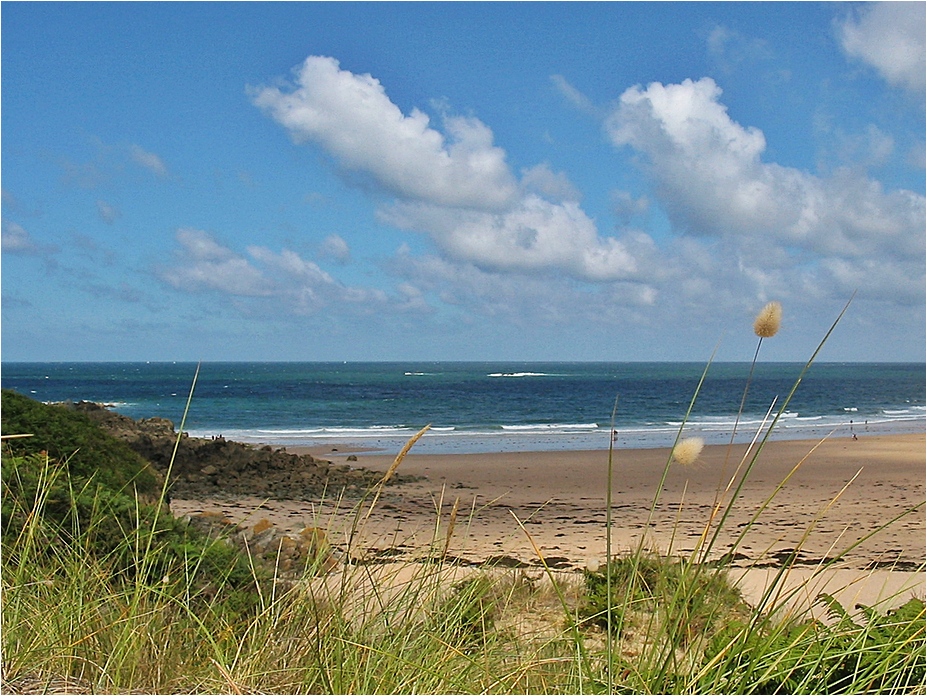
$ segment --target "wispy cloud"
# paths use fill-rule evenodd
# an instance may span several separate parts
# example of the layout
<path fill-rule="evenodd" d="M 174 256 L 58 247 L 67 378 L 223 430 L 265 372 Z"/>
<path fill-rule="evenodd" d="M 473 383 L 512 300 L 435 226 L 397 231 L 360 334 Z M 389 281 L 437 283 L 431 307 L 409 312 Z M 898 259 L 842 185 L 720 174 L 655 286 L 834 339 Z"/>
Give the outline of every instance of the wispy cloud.
<path fill-rule="evenodd" d="M 17 222 L 4 218 L 0 224 L 0 249 L 3 255 L 13 255 L 23 257 L 29 257 L 40 261 L 47 273 L 54 273 L 60 266 L 59 258 L 61 249 L 57 244 L 42 240 L 42 234 L 34 235 Z"/>
<path fill-rule="evenodd" d="M 103 200 L 98 199 L 96 203 L 99 216 L 101 220 L 107 224 L 112 224 L 121 216 L 121 212 L 117 207 L 110 204 Z"/>
<path fill-rule="evenodd" d="M 207 232 L 188 228 L 178 230 L 176 238 L 181 248 L 176 254 L 178 263 L 170 268 L 163 269 L 160 274 L 163 280 L 176 288 L 189 291 L 202 290 L 213 290 L 236 296 L 265 296 L 270 294 L 270 285 L 261 272 L 246 259 L 219 244 Z"/>
<path fill-rule="evenodd" d="M 580 111 L 597 117 L 601 115 L 601 111 L 587 96 L 574 86 L 562 75 L 558 74 L 550 75 L 551 81 L 559 93 L 564 97 L 575 107 Z"/>
<path fill-rule="evenodd" d="M 320 249 L 320 253 L 323 257 L 330 258 L 341 264 L 347 264 L 351 259 L 351 252 L 347 243 L 343 238 L 336 234 L 332 234 L 325 238 L 322 243 Z"/>
<path fill-rule="evenodd" d="M 93 190 L 110 185 L 116 180 L 124 180 L 131 167 L 138 167 L 160 179 L 167 179 L 170 175 L 169 169 L 160 156 L 133 143 L 110 144 L 97 136 L 88 137 L 92 150 L 92 156 L 86 161 L 73 161 L 70 157 L 64 156 L 57 157 L 57 163 L 63 171 L 62 181 L 67 185 L 89 190 Z"/>
<path fill-rule="evenodd" d="M 161 158 L 156 154 L 146 150 L 136 144 L 132 144 L 129 149 L 130 156 L 133 161 L 140 166 L 148 170 L 160 178 L 166 178 L 169 172 L 167 167 Z"/>
<path fill-rule="evenodd" d="M 403 247 L 390 262 L 389 271 L 456 310 L 458 321 L 474 321 L 487 320 L 500 321 L 509 326 L 528 328 L 540 323 L 549 326 L 626 325 L 641 322 L 641 313 L 652 308 L 658 292 L 648 283 L 618 282 L 596 286 L 592 289 L 578 286 L 571 278 L 562 275 L 545 277 L 507 274 L 482 269 L 474 264 L 457 262 L 433 254 L 415 255 Z"/>
<path fill-rule="evenodd" d="M 547 199 L 556 202 L 563 202 L 570 201 L 579 203 L 581 199 L 581 193 L 571 182 L 564 172 L 553 172 L 548 163 L 542 163 L 533 167 L 523 170 L 520 182 L 524 192 L 534 192 Z"/>
<path fill-rule="evenodd" d="M 8 220 L 2 220 L 2 253 L 25 254 L 34 254 L 39 253 L 39 247 L 32 239 L 28 232 L 19 224 Z"/>
<path fill-rule="evenodd" d="M 708 53 L 720 70 L 728 74 L 739 66 L 772 58 L 772 52 L 767 42 L 761 39 L 747 36 L 741 32 L 723 25 L 716 25 L 709 32 L 706 41 Z"/>
<path fill-rule="evenodd" d="M 176 238 L 179 246 L 174 255 L 174 264 L 157 268 L 156 273 L 165 282 L 176 289 L 188 292 L 209 291 L 236 298 L 268 299 L 282 304 L 285 311 L 297 314 L 312 314 L 327 306 L 356 307 L 361 312 L 373 312 L 390 304 L 386 293 L 377 290 L 347 286 L 339 282 L 313 262 L 304 259 L 296 253 L 285 249 L 279 252 L 260 246 L 248 246 L 245 254 L 238 253 L 220 243 L 210 234 L 201 230 L 185 228 L 177 231 Z"/>
<path fill-rule="evenodd" d="M 107 174 L 101 161 L 79 162 L 74 162 L 66 157 L 60 157 L 57 162 L 63 171 L 62 181 L 67 185 L 89 190 L 97 189 L 107 178 Z"/>

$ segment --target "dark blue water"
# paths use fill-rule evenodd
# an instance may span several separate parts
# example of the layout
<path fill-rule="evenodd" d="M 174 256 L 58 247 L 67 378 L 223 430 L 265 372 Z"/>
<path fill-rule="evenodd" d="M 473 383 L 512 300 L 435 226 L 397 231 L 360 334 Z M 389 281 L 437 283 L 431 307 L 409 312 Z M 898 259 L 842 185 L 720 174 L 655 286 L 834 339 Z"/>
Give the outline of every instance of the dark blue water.
<path fill-rule="evenodd" d="M 185 429 L 197 436 L 223 435 L 240 441 L 282 444 L 352 444 L 396 449 L 420 427 L 430 422 L 434 428 L 416 447 L 417 451 L 445 452 L 607 448 L 616 396 L 618 405 L 615 421 L 619 447 L 665 446 L 673 442 L 704 369 L 704 364 L 644 363 L 439 363 L 205 363 L 201 367 Z M 925 364 L 846 364 L 822 363 L 813 366 L 800 385 L 773 434 L 776 438 L 818 437 L 831 432 L 920 432 L 925 422 Z M 134 418 L 167 417 L 179 425 L 197 366 L 183 363 L 3 363 L 1 385 L 42 401 L 87 400 L 111 404 L 115 410 Z M 685 428 L 686 435 L 699 434 L 709 442 L 729 441 L 750 369 L 747 363 L 712 364 Z M 795 363 L 760 363 L 756 368 L 738 430 L 740 440 L 751 437 L 772 405 L 777 410 L 792 388 L 804 365 Z"/>

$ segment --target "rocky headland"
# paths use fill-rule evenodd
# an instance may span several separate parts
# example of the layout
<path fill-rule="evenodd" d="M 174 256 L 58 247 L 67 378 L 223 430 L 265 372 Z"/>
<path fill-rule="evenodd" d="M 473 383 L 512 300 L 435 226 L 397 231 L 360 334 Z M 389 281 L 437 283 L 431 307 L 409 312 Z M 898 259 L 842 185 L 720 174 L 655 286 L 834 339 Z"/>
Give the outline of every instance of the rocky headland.
<path fill-rule="evenodd" d="M 230 441 L 223 438 L 193 438 L 184 433 L 178 444 L 176 429 L 172 421 L 162 418 L 134 420 L 97 403 L 83 401 L 61 405 L 81 412 L 99 424 L 107 433 L 124 442 L 149 462 L 163 475 L 167 472 L 176 445 L 177 452 L 171 469 L 169 491 L 171 496 L 187 498 L 237 496 L 245 495 L 288 500 L 311 500 L 323 497 L 359 497 L 381 479 L 383 473 L 342 465 L 334 465 L 329 461 L 306 454 L 292 454 L 281 448 L 268 445 L 256 446 Z M 398 475 L 392 478 L 388 485 L 402 484 L 416 478 Z"/>

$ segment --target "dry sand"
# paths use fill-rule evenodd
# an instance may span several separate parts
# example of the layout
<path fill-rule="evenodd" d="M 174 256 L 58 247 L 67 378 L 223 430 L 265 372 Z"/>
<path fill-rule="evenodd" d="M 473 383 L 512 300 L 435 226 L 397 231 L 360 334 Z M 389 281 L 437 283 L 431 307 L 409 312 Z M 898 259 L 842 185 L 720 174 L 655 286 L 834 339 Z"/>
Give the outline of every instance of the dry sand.
<path fill-rule="evenodd" d="M 751 569 L 741 580 L 748 595 L 759 596 L 767 574 L 798 548 L 793 581 L 813 572 L 823 560 L 842 554 L 839 573 L 831 572 L 821 581 L 848 587 L 847 601 L 871 602 L 894 593 L 924 595 L 925 527 L 925 435 L 919 434 L 830 439 L 823 442 L 785 441 L 767 443 L 733 505 L 709 556 L 715 558 L 729 551 L 736 542 L 734 568 Z M 408 455 L 401 465 L 402 473 L 423 476 L 419 482 L 386 488 L 363 531 L 359 546 L 383 558 L 414 557 L 433 545 L 443 549 L 451 507 L 458 501 L 459 513 L 447 554 L 462 563 L 500 562 L 538 567 L 537 547 L 551 567 L 570 571 L 604 560 L 606 552 L 605 511 L 607 452 L 568 451 L 484 454 Z M 612 552 L 622 553 L 639 545 L 662 553 L 685 554 L 695 549 L 715 506 L 717 494 L 725 488 L 743 460 L 747 445 L 705 447 L 697 463 L 687 469 L 673 463 L 649 523 L 650 511 L 669 453 L 668 449 L 618 450 L 614 452 Z M 219 510 L 235 521 L 267 519 L 284 528 L 325 527 L 334 545 L 343 544 L 355 519 L 349 503 L 330 500 L 318 503 L 248 498 L 234 500 L 172 501 L 174 513 Z M 356 465 L 384 471 L 393 463 L 394 455 L 361 455 Z M 346 463 L 346 452 L 309 451 L 338 465 Z M 921 507 L 871 536 L 882 526 L 920 503 Z M 788 480 L 763 509 L 764 504 L 784 480 Z M 733 490 L 723 499 L 722 514 Z"/>

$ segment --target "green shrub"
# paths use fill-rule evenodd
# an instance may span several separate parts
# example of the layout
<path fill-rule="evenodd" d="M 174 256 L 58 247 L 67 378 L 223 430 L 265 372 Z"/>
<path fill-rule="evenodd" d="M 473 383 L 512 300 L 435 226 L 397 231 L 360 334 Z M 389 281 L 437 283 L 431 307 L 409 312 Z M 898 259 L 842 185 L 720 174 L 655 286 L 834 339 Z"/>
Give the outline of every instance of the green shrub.
<path fill-rule="evenodd" d="M 595 571 L 584 570 L 586 593 L 584 602 L 580 609 L 580 616 L 605 628 L 608 624 L 608 572 L 611 576 L 612 631 L 619 634 L 636 623 L 638 614 L 648 619 L 658 612 L 662 613 L 661 624 L 674 645 L 683 645 L 696 635 L 704 635 L 721 618 L 729 619 L 736 612 L 745 613 L 748 609 L 739 592 L 730 585 L 724 572 L 705 566 L 699 566 L 680 559 L 665 558 L 640 552 L 640 555 L 613 559 L 608 567 Z"/>
<path fill-rule="evenodd" d="M 925 605 L 923 600 L 913 598 L 901 607 L 880 613 L 869 607 L 857 605 L 865 620 L 859 624 L 832 596 L 820 595 L 818 600 L 827 603 L 833 622 L 827 624 L 811 617 L 780 621 L 753 618 L 754 622 L 732 622 L 715 636 L 706 650 L 705 660 L 719 665 L 710 677 L 725 674 L 724 691 L 735 692 L 748 688 L 752 693 L 767 694 L 821 693 L 923 693 L 926 678 L 927 646 L 925 639 Z"/>
<path fill-rule="evenodd" d="M 897 609 L 880 614 L 868 607 L 860 606 L 867 618 L 863 624 L 855 623 L 836 601 L 827 597 L 832 613 L 841 617 L 836 624 L 829 626 L 814 621 L 802 624 L 783 634 L 772 647 L 772 651 L 781 650 L 783 654 L 780 672 L 762 686 L 771 693 L 845 693 L 900 692 L 923 686 L 925 682 L 925 605 L 922 600 L 912 599 Z M 793 638 L 797 635 L 802 635 L 800 641 Z"/>
<path fill-rule="evenodd" d="M 255 573 L 244 556 L 224 540 L 210 538 L 183 521 L 122 491 L 110 489 L 98 482 L 70 476 L 66 469 L 40 454 L 23 457 L 4 457 L 2 469 L 2 541 L 5 564 L 14 567 L 32 566 L 49 569 L 57 566 L 55 558 L 63 547 L 82 549 L 87 557 L 102 565 L 116 580 L 154 582 L 167 578 L 175 581 L 164 588 L 181 587 L 186 582 L 213 597 L 219 588 L 247 595 L 236 600 L 237 605 L 255 604 Z"/>
<path fill-rule="evenodd" d="M 493 582 L 483 574 L 453 584 L 450 595 L 440 602 L 433 612 L 433 630 L 461 647 L 471 647 L 483 644 L 495 628 L 494 611 L 497 599 L 493 594 Z"/>
<path fill-rule="evenodd" d="M 223 539 L 212 539 L 172 515 L 160 505 L 158 480 L 149 464 L 121 442 L 109 436 L 84 415 L 59 407 L 42 404 L 5 389 L 2 395 L 2 417 L 4 434 L 30 433 L 33 437 L 12 439 L 4 443 L 0 508 L 0 530 L 5 562 L 15 568 L 30 565 L 55 566 L 54 558 L 62 547 L 78 548 L 119 580 L 154 582 L 169 578 L 163 589 L 181 588 L 184 583 L 210 600 L 219 590 L 240 594 L 232 604 L 245 607 L 258 602 L 254 591 L 256 575 L 247 559 Z"/>
<path fill-rule="evenodd" d="M 155 496 L 159 490 L 159 476 L 147 462 L 124 443 L 105 433 L 87 415 L 59 406 L 44 404 L 4 388 L 0 408 L 0 431 L 5 435 L 31 434 L 31 437 L 11 439 L 4 441 L 4 452 L 18 456 L 33 455 L 46 452 L 51 459 L 64 461 L 71 476 L 88 480 L 93 479 L 111 489 L 120 490 L 133 487 L 143 496 Z"/>

